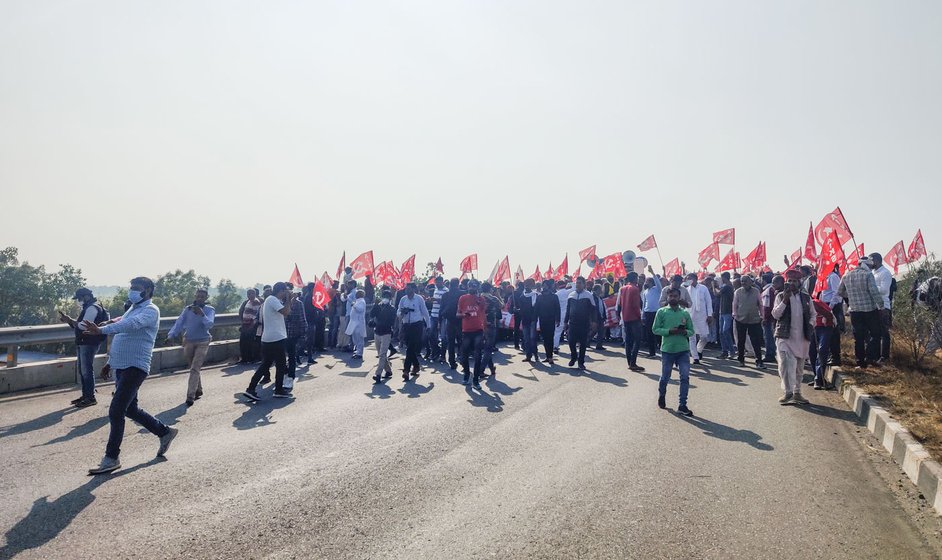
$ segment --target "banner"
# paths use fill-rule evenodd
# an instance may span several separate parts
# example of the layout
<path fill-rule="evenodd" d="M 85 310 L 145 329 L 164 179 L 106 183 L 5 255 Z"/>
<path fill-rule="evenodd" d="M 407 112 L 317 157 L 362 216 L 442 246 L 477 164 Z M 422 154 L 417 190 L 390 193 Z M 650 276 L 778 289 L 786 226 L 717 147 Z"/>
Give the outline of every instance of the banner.
<path fill-rule="evenodd" d="M 618 326 L 620 317 L 617 311 L 617 294 L 603 299 L 603 303 L 605 307 L 605 311 L 604 326 L 610 328 Z"/>
<path fill-rule="evenodd" d="M 323 311 L 330 301 L 330 297 L 328 289 L 321 281 L 315 284 L 312 294 L 312 304 L 317 308 Z"/>
<path fill-rule="evenodd" d="M 606 276 L 609 274 L 613 274 L 616 279 L 623 278 L 627 273 L 621 253 L 614 253 L 605 257 L 601 262 L 601 268 L 600 272 L 602 276 Z"/>

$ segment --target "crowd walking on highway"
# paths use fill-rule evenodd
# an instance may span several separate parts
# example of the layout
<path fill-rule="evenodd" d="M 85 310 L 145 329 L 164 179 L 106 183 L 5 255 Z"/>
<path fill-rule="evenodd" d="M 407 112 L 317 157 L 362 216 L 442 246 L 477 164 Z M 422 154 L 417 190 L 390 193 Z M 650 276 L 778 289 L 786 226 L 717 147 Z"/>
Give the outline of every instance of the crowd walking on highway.
<path fill-rule="evenodd" d="M 297 368 L 305 356 L 311 365 L 322 352 L 347 353 L 350 360 L 363 361 L 366 342 L 371 339 L 377 355 L 373 384 L 384 384 L 393 376 L 396 356 L 401 356 L 402 383 L 412 383 L 424 367 L 437 365 L 461 371 L 467 390 L 482 390 L 481 382 L 498 376 L 494 357 L 502 340 L 521 353 L 524 362 L 555 366 L 564 342 L 568 344 L 568 365 L 577 376 L 586 369 L 586 353 L 616 343 L 624 348 L 628 372 L 644 372 L 638 355 L 662 360 L 656 405 L 666 409 L 669 384 L 675 369 L 679 376 L 678 414 L 694 415 L 688 404 L 691 371 L 705 359 L 736 361 L 743 368 L 749 355 L 759 371 L 775 363 L 782 384 L 781 405 L 806 405 L 802 389 L 806 364 L 814 375 L 810 386 L 817 390 L 830 388 L 825 373 L 830 365 L 841 365 L 840 340 L 849 323 L 854 340 L 856 367 L 879 366 L 889 358 L 895 280 L 874 252 L 845 274 L 837 264 L 827 272 L 826 289 L 815 291 L 817 271 L 809 266 L 791 266 L 781 274 L 772 272 L 659 274 L 652 268 L 588 280 L 582 276 L 494 283 L 466 277 L 447 279 L 437 275 L 423 287 L 412 281 L 397 289 L 382 285 L 378 299 L 371 275 L 358 282 L 349 267 L 327 291 L 327 305 L 314 305 L 318 287 L 282 281 L 247 291 L 239 310 L 239 363 L 256 367 L 242 396 L 251 404 L 267 398 L 259 389 L 270 384 L 272 398 L 294 399 Z M 131 279 L 125 314 L 111 318 L 87 287 L 74 292 L 80 314 L 59 318 L 74 328 L 82 394 L 72 402 L 77 408 L 96 405 L 93 358 L 107 336 L 112 336 L 104 372 L 114 374 L 115 386 L 108 414 L 111 427 L 103 459 L 89 474 L 117 471 L 126 417 L 135 421 L 159 439 L 158 456 L 165 455 L 177 433 L 140 407 L 137 394 L 149 374 L 161 313 L 153 302 L 154 282 L 145 276 Z M 205 394 L 200 371 L 209 349 L 216 315 L 207 290 L 199 288 L 167 334 L 167 341 L 181 340 L 189 373 L 185 394 L 186 406 L 192 406 Z"/>

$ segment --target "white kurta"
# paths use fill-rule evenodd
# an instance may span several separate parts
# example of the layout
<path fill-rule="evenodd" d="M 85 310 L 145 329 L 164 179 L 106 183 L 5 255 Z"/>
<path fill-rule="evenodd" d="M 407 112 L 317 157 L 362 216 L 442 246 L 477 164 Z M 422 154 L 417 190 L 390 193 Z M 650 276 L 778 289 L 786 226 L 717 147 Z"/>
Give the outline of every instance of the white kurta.
<path fill-rule="evenodd" d="M 349 336 L 356 334 L 362 337 L 366 337 L 366 322 L 365 318 L 366 304 L 364 298 L 358 298 L 351 308 L 346 329 L 345 334 Z"/>
<path fill-rule="evenodd" d="M 562 288 L 557 291 L 556 294 L 559 299 L 561 312 L 560 317 L 564 319 L 568 308 L 568 299 L 573 290 L 569 288 Z M 560 344 L 561 336 L 566 325 L 562 319 L 559 325 L 555 327 L 554 340 L 554 347 L 558 348 Z"/>
<path fill-rule="evenodd" d="M 688 311 L 693 322 L 695 334 L 706 337 L 709 333 L 709 325 L 707 319 L 713 315 L 712 299 L 707 287 L 699 283 L 695 286 L 689 286 L 687 289 L 691 299 L 691 305 Z"/>

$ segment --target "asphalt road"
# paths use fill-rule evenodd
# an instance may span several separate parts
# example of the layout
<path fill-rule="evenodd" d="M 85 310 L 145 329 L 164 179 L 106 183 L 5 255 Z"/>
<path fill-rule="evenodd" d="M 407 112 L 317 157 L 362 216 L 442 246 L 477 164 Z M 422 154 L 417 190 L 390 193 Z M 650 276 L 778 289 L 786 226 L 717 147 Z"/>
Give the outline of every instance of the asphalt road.
<path fill-rule="evenodd" d="M 68 406 L 76 390 L 44 392 L 0 399 L 0 558 L 349 558 L 938 558 L 940 523 L 896 477 L 898 469 L 870 447 L 854 417 L 834 394 L 808 391 L 812 406 L 780 407 L 778 377 L 708 359 L 692 379 L 690 406 L 697 416 L 689 419 L 655 407 L 657 362 L 643 359 L 647 373 L 629 373 L 619 349 L 594 354 L 583 376 L 565 367 L 529 366 L 505 346 L 496 381 L 485 381 L 483 393 L 464 388 L 454 371 L 426 367 L 416 381 L 405 386 L 397 374 L 387 385 L 373 387 L 366 367 L 325 356 L 298 381 L 296 401 L 269 399 L 250 405 L 235 395 L 246 387 L 251 371 L 238 365 L 204 370 L 205 397 L 188 410 L 184 405 L 186 375 L 149 378 L 141 390 L 141 405 L 181 431 L 165 460 L 154 460 L 158 440 L 129 422 L 121 460 L 125 468 L 111 476 L 87 477 L 86 470 L 101 459 L 107 434 L 108 386 L 99 388 L 99 406 L 76 411 Z M 677 407 L 677 384 L 669 389 L 668 405 Z M 375 366 L 375 354 L 367 352 L 365 366 Z"/>

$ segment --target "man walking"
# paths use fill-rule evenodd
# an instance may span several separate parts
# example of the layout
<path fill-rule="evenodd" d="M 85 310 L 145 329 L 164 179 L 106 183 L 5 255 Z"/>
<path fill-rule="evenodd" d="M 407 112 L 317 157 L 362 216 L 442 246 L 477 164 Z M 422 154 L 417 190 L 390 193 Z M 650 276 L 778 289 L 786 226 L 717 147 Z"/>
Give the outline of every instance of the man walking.
<path fill-rule="evenodd" d="M 804 404 L 808 402 L 801 394 L 801 385 L 805 361 L 809 358 L 809 342 L 814 338 L 815 310 L 810 297 L 801 287 L 801 273 L 793 269 L 786 272 L 786 282 L 782 292 L 777 295 L 772 312 L 773 317 L 777 320 L 775 331 L 778 361 L 778 368 L 784 394 L 779 400 L 781 405 Z"/>
<path fill-rule="evenodd" d="M 642 294 L 643 302 L 643 333 L 644 345 L 647 349 L 649 358 L 654 358 L 657 349 L 660 343 L 660 337 L 654 334 L 652 329 L 657 310 L 662 306 L 659 303 L 663 286 L 663 281 L 661 276 L 654 273 L 653 267 L 649 265 L 648 270 L 651 275 L 645 279 L 644 288 Z"/>
<path fill-rule="evenodd" d="M 73 298 L 81 309 L 77 318 L 73 319 L 59 311 L 60 321 L 67 323 L 74 329 L 78 371 L 80 372 L 82 396 L 70 402 L 79 409 L 97 404 L 95 393 L 94 364 L 95 355 L 106 337 L 102 335 L 91 335 L 82 327 L 82 323 L 89 323 L 100 324 L 109 320 L 108 312 L 98 303 L 91 290 L 84 287 L 77 289 Z"/>
<path fill-rule="evenodd" d="M 163 457 L 179 430 L 167 426 L 149 414 L 138 406 L 138 392 L 149 372 L 160 319 L 159 309 L 151 300 L 154 290 L 154 282 L 146 277 L 138 277 L 131 280 L 128 296 L 131 306 L 122 316 L 101 327 L 89 322 L 81 323 L 90 336 L 114 335 L 109 352 L 108 364 L 115 373 L 115 389 L 109 409 L 110 433 L 104 457 L 98 467 L 89 470 L 89 474 L 94 475 L 112 472 L 120 468 L 120 447 L 123 440 L 126 417 L 135 421 L 161 440 L 156 456 Z"/>
<path fill-rule="evenodd" d="M 446 293 L 442 294 L 440 304 L 440 316 L 445 322 L 445 338 L 442 344 L 442 357 L 447 352 L 447 359 L 451 369 L 457 369 L 457 354 L 460 350 L 459 345 L 461 330 L 461 320 L 457 316 L 458 301 L 465 292 L 460 286 L 459 278 L 452 278 L 449 283 L 449 287 Z"/>
<path fill-rule="evenodd" d="M 241 304 L 239 311 L 240 323 L 240 359 L 238 363 L 243 364 L 253 363 L 258 360 L 258 350 L 256 336 L 259 320 L 259 314 L 261 307 L 261 302 L 258 298 L 258 292 L 255 288 L 246 290 L 247 299 Z"/>
<path fill-rule="evenodd" d="M 881 334 L 881 319 L 880 312 L 884 307 L 884 300 L 878 288 L 874 277 L 870 270 L 871 263 L 869 258 L 862 258 L 855 269 L 846 273 L 841 280 L 838 291 L 839 296 L 848 300 L 849 309 L 855 344 L 856 368 L 865 368 L 869 364 L 877 364 L 880 356 L 879 350 Z"/>
<path fill-rule="evenodd" d="M 585 370 L 584 362 L 591 322 L 598 314 L 593 295 L 586 290 L 586 279 L 580 276 L 576 279 L 575 290 L 570 294 L 565 321 L 567 325 L 570 353 L 569 367 L 573 367 L 578 361 L 578 370 Z"/>
<path fill-rule="evenodd" d="M 774 334 L 775 320 L 771 313 L 777 294 L 783 290 L 785 281 L 783 276 L 779 275 L 772 276 L 770 272 L 767 276 L 767 284 L 761 292 L 761 312 L 765 351 L 764 363 L 773 363 L 777 361 L 776 352 L 776 346 Z"/>
<path fill-rule="evenodd" d="M 376 372 L 373 378 L 375 383 L 381 383 L 384 378 L 390 378 L 392 374 L 392 368 L 389 361 L 389 348 L 391 341 L 392 331 L 396 321 L 396 309 L 390 302 L 393 293 L 387 288 L 383 288 L 380 302 L 372 307 L 370 311 L 370 317 L 372 321 L 375 337 L 374 341 L 378 359 Z"/>
<path fill-rule="evenodd" d="M 760 310 L 760 291 L 754 287 L 754 281 L 752 277 L 744 274 L 741 278 L 741 287 L 735 290 L 731 307 L 731 314 L 736 326 L 737 338 L 737 358 L 741 367 L 745 367 L 745 347 L 747 334 L 751 342 L 756 358 L 756 366 L 759 370 L 765 368 L 762 358 L 762 334 Z"/>
<path fill-rule="evenodd" d="M 879 292 L 883 301 L 883 307 L 879 313 L 881 325 L 877 348 L 877 352 L 879 356 L 877 363 L 882 365 L 889 360 L 891 339 L 890 331 L 892 327 L 892 293 L 893 278 L 891 273 L 883 264 L 882 254 L 878 253 L 873 253 L 869 256 L 873 266 L 873 275 Z"/>
<path fill-rule="evenodd" d="M 689 284 L 687 289 L 689 293 L 691 302 L 689 313 L 693 321 L 695 336 L 691 337 L 689 342 L 691 355 L 694 364 L 700 364 L 713 318 L 712 298 L 707 288 L 698 282 L 697 273 L 690 273 L 686 276 Z"/>
<path fill-rule="evenodd" d="M 298 362 L 299 346 L 306 336 L 309 326 L 303 304 L 297 297 L 294 291 L 293 283 L 287 282 L 287 290 L 293 294 L 290 303 L 290 314 L 285 318 L 286 332 L 287 336 L 285 341 L 287 360 L 287 391 L 293 389 Z"/>
<path fill-rule="evenodd" d="M 167 335 L 167 343 L 179 336 L 183 337 L 184 358 L 189 368 L 189 378 L 186 397 L 186 406 L 192 406 L 196 400 L 201 398 L 203 394 L 201 382 L 201 368 L 207 354 L 210 343 L 212 339 L 210 332 L 214 325 L 215 311 L 214 307 L 206 303 L 208 298 L 208 290 L 201 288 L 195 292 L 193 303 L 184 309 Z"/>
<path fill-rule="evenodd" d="M 436 276 L 435 281 L 434 290 L 432 294 L 432 309 L 430 313 L 431 323 L 429 331 L 430 355 L 430 360 L 434 362 L 445 363 L 445 354 L 446 348 L 444 344 L 446 340 L 446 322 L 442 320 L 441 313 L 442 298 L 449 291 L 442 276 Z"/>
<path fill-rule="evenodd" d="M 366 311 L 365 290 L 356 290 L 352 303 L 349 307 L 348 314 L 348 324 L 345 332 L 351 338 L 353 350 L 352 360 L 362 359 L 364 348 L 366 333 Z"/>
<path fill-rule="evenodd" d="M 479 281 L 471 280 L 468 285 L 468 293 L 463 295 L 459 298 L 456 316 L 461 318 L 462 338 L 462 347 L 461 356 L 464 376 L 463 384 L 468 385 L 470 380 L 474 389 L 480 389 L 479 383 L 483 367 L 484 333 L 486 319 L 487 303 L 485 299 L 479 295 Z M 473 364 L 469 364 L 469 360 L 473 357 Z M 473 366 L 473 380 L 471 380 L 472 368 Z"/>
<path fill-rule="evenodd" d="M 843 308 L 843 300 L 838 293 L 841 279 L 839 265 L 835 265 L 833 269 L 827 276 L 827 287 L 820 293 L 819 298 L 821 302 L 829 307 L 833 320 L 833 325 L 829 336 L 830 344 L 828 355 L 830 355 L 830 363 L 825 365 L 841 366 L 841 335 L 845 328 L 845 320 Z"/>
<path fill-rule="evenodd" d="M 292 311 L 291 303 L 294 299 L 294 293 L 288 290 L 286 282 L 276 282 L 272 289 L 272 293 L 263 302 L 261 314 L 264 325 L 261 342 L 262 361 L 250 381 L 248 388 L 242 395 L 254 402 L 260 400 L 255 390 L 262 378 L 270 376 L 270 368 L 273 364 L 276 369 L 276 385 L 273 396 L 277 398 L 292 398 L 292 394 L 284 389 L 284 379 L 287 372 L 287 350 L 286 346 L 287 332 L 285 319 Z"/>
<path fill-rule="evenodd" d="M 642 336 L 642 303 L 641 294 L 638 284 L 638 276 L 637 272 L 632 271 L 627 274 L 626 285 L 622 287 L 618 295 L 617 310 L 623 323 L 623 333 L 627 360 L 631 371 L 638 372 L 644 371 L 644 367 L 637 365 L 637 358 L 640 348 Z"/>
<path fill-rule="evenodd" d="M 496 376 L 496 367 L 493 360 L 493 355 L 496 350 L 497 334 L 499 324 L 502 317 L 502 312 L 504 304 L 500 297 L 493 293 L 493 288 L 490 282 L 484 282 L 482 285 L 482 297 L 486 300 L 486 305 L 485 348 L 482 363 L 482 372 L 485 368 L 489 368 L 492 379 Z"/>
<path fill-rule="evenodd" d="M 419 357 L 421 350 L 423 332 L 431 322 L 427 306 L 423 298 L 417 295 L 417 288 L 415 283 L 410 282 L 406 286 L 406 295 L 399 300 L 398 311 L 401 319 L 403 334 L 407 349 L 403 367 L 403 380 L 407 383 L 410 379 L 410 368 L 412 374 L 418 374 L 420 367 L 420 361 Z"/>
<path fill-rule="evenodd" d="M 538 318 L 536 312 L 536 302 L 538 295 L 535 290 L 535 281 L 531 278 L 527 278 L 524 283 L 524 289 L 522 294 L 518 300 L 518 316 L 520 317 L 522 336 L 523 349 L 526 355 L 524 362 L 539 361 L 538 356 L 536 330 Z"/>
<path fill-rule="evenodd" d="M 557 282 L 556 294 L 558 299 L 560 310 L 560 317 L 565 317 L 568 304 L 568 297 L 573 290 L 570 283 L 563 280 Z M 554 353 L 558 354 L 565 326 L 565 322 L 560 322 L 556 328 L 554 334 Z"/>
<path fill-rule="evenodd" d="M 666 408 L 666 392 L 674 365 L 678 367 L 680 379 L 680 388 L 678 413 L 691 417 L 693 413 L 687 406 L 689 388 L 690 352 L 689 339 L 694 336 L 693 321 L 689 313 L 680 306 L 682 288 L 672 286 L 666 290 L 666 294 L 668 306 L 659 309 L 655 318 L 653 332 L 662 337 L 661 347 L 662 367 L 658 388 L 658 407 L 662 409 Z"/>
<path fill-rule="evenodd" d="M 556 331 L 561 323 L 561 309 L 559 303 L 559 299 L 556 293 L 555 284 L 553 280 L 548 279 L 543 281 L 543 291 L 538 297 L 536 303 L 536 312 L 540 331 L 546 356 L 545 360 L 547 364 L 553 365 L 554 345 L 554 339 Z"/>
<path fill-rule="evenodd" d="M 732 358 L 734 350 L 733 341 L 733 302 L 735 290 L 732 285 L 731 276 L 728 271 L 723 271 L 720 277 L 721 283 L 718 296 L 719 312 L 719 321 L 718 336 L 721 348 L 720 359 Z"/>

